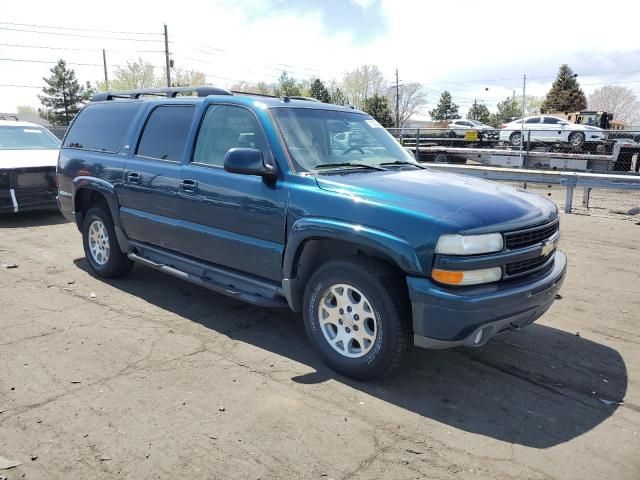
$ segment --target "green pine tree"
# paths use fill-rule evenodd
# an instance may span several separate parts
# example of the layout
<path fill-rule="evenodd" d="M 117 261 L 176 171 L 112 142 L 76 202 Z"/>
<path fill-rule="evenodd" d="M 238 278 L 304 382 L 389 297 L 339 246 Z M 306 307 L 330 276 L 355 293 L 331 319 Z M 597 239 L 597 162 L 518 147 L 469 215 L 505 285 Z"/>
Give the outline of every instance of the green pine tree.
<path fill-rule="evenodd" d="M 451 95 L 448 91 L 444 91 L 441 95 L 439 102 L 435 109 L 430 111 L 429 113 L 432 119 L 432 120 L 439 121 L 457 119 L 461 118 L 458 112 L 458 105 L 453 103 Z"/>
<path fill-rule="evenodd" d="M 556 79 L 542 104 L 541 109 L 541 113 L 560 112 L 574 112 L 586 109 L 587 105 L 587 100 L 585 95 L 576 79 L 576 75 L 568 65 L 563 64 L 560 68 Z"/>
<path fill-rule="evenodd" d="M 341 88 L 337 88 L 331 93 L 330 98 L 330 103 L 338 105 L 344 106 L 348 104 L 347 98 L 346 97 L 340 89 Z"/>
<path fill-rule="evenodd" d="M 43 95 L 38 96 L 42 104 L 49 109 L 48 114 L 48 119 L 55 125 L 68 125 L 82 107 L 83 103 L 87 101 L 92 92 L 91 86 L 87 83 L 87 88 L 79 84 L 76 78 L 75 73 L 72 69 L 68 69 L 64 60 L 60 59 L 54 68 L 50 68 L 51 76 L 48 78 L 43 78 L 47 86 L 43 87 Z"/>
<path fill-rule="evenodd" d="M 521 103 L 514 98 L 508 97 L 497 104 L 497 112 L 491 115 L 488 123 L 495 128 L 500 128 L 503 123 L 506 123 L 522 116 L 522 112 Z"/>
<path fill-rule="evenodd" d="M 475 120 L 485 124 L 489 122 L 491 115 L 489 110 L 485 104 L 479 104 L 475 103 L 469 110 L 467 117 L 469 119 Z"/>
<path fill-rule="evenodd" d="M 328 91 L 322 81 L 318 77 L 311 83 L 310 90 L 310 96 L 324 103 L 330 103 L 330 96 Z"/>
<path fill-rule="evenodd" d="M 279 85 L 276 90 L 276 96 L 298 96 L 302 95 L 302 88 L 294 78 L 289 76 L 287 72 L 283 71 L 278 80 Z"/>
<path fill-rule="evenodd" d="M 384 97 L 379 95 L 375 95 L 366 99 L 365 98 L 363 110 L 379 122 L 385 128 L 393 127 L 394 122 L 388 104 L 387 99 Z"/>

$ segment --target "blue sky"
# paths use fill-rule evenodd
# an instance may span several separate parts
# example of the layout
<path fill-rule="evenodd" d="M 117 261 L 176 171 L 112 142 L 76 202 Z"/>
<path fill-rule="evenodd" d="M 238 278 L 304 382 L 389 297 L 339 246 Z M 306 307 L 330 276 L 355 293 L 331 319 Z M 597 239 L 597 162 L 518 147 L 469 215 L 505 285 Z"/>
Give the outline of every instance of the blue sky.
<path fill-rule="evenodd" d="M 359 2 L 343 0 L 307 0 L 303 2 L 294 0 L 282 0 L 274 3 L 271 15 L 278 15 L 278 12 L 288 13 L 292 12 L 303 13 L 313 10 L 319 13 L 329 33 L 349 32 L 353 34 L 353 45 L 366 45 L 387 33 L 388 24 L 378 1 L 363 1 Z"/>

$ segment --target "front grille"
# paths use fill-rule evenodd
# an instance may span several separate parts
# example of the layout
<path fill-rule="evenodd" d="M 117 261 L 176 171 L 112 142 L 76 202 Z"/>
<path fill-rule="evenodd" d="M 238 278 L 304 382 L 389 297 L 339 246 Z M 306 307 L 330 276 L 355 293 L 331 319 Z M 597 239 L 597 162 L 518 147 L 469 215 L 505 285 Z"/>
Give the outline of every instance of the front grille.
<path fill-rule="evenodd" d="M 543 266 L 553 255 L 553 254 L 546 256 L 542 256 L 527 260 L 523 261 L 510 263 L 506 265 L 505 269 L 508 276 L 514 276 L 523 274 L 531 272 Z"/>
<path fill-rule="evenodd" d="M 43 172 L 21 172 L 16 174 L 17 180 L 17 188 L 24 189 L 53 187 L 53 174 L 50 172 L 41 171 Z"/>
<path fill-rule="evenodd" d="M 526 247 L 537 244 L 553 236 L 559 229 L 559 223 L 557 220 L 552 223 L 537 227 L 505 234 L 506 246 L 510 250 Z"/>

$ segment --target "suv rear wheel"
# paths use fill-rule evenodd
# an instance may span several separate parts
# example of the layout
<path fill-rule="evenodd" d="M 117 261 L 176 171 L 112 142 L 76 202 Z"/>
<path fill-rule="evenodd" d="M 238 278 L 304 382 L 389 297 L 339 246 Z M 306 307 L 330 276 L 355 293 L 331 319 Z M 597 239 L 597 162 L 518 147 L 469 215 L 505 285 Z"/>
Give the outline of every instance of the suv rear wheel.
<path fill-rule="evenodd" d="M 316 351 L 331 368 L 349 377 L 363 380 L 387 374 L 399 365 L 409 346 L 410 333 L 408 300 L 402 278 L 384 262 L 362 257 L 351 257 L 346 259 L 330 261 L 317 270 L 307 284 L 304 297 L 304 317 L 307 333 Z"/>
<path fill-rule="evenodd" d="M 120 249 L 116 237 L 113 222 L 110 214 L 100 207 L 94 207 L 89 209 L 85 216 L 82 229 L 84 250 L 90 269 L 95 275 L 105 278 L 113 278 L 121 276 L 125 274 L 131 270 L 133 263 Z"/>

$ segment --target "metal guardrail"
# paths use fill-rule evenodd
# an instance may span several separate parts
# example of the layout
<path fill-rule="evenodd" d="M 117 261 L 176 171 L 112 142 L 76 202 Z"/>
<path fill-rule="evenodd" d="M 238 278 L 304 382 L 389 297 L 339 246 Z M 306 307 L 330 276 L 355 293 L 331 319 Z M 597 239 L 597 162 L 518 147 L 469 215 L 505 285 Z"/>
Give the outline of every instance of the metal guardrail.
<path fill-rule="evenodd" d="M 445 164 L 427 164 L 432 169 L 446 171 L 497 181 L 510 182 L 535 183 L 547 185 L 558 185 L 566 188 L 565 213 L 571 213 L 573 206 L 573 194 L 575 188 L 584 188 L 583 205 L 588 206 L 590 189 L 602 189 L 636 191 L 640 192 L 640 177 L 620 174 L 604 174 L 580 172 L 558 171 L 545 171 L 521 169 L 514 169 L 480 166 Z"/>
<path fill-rule="evenodd" d="M 559 168 L 575 170 L 606 171 L 631 171 L 639 172 L 640 160 L 634 160 L 640 151 L 640 129 L 579 131 L 561 126 L 546 125 L 541 129 L 466 129 L 452 129 L 447 127 L 391 128 L 387 129 L 404 147 L 412 151 L 419 160 L 429 160 L 449 156 L 453 156 L 453 163 L 458 163 L 467 153 L 471 155 L 475 154 L 486 157 L 490 154 L 501 156 L 500 151 L 505 155 L 516 155 L 520 158 L 518 167 L 537 168 L 532 157 L 540 157 L 546 159 L 555 158 L 554 165 L 548 165 L 545 161 L 540 168 Z M 556 161 L 565 155 L 570 164 L 574 160 L 584 161 L 580 168 Z M 501 160 L 495 163 L 486 158 L 479 162 L 489 165 L 505 166 Z M 575 145 L 571 143 L 575 134 L 583 140 Z M 514 143 L 510 139 L 513 134 L 518 134 L 518 142 Z"/>

